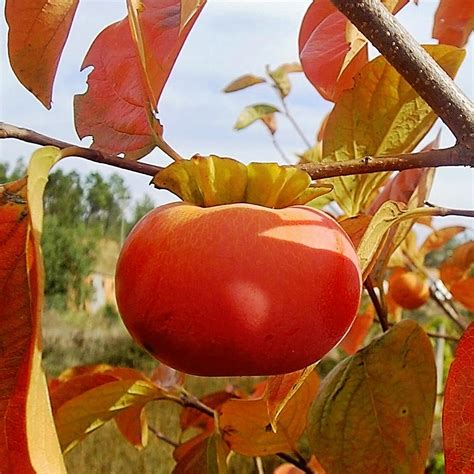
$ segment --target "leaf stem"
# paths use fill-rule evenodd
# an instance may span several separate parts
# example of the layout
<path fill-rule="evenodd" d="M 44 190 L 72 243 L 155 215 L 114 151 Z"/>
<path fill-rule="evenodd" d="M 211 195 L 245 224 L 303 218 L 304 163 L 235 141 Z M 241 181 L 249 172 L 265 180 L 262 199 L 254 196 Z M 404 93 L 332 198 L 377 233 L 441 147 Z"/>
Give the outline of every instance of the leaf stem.
<path fill-rule="evenodd" d="M 285 98 L 281 96 L 282 95 L 278 93 L 284 112 L 285 115 L 292 125 L 297 133 L 301 138 L 307 148 L 311 148 L 312 145 L 306 137 L 304 133 L 299 125 L 294 118 L 289 109 Z"/>
<path fill-rule="evenodd" d="M 292 165 L 291 161 L 290 160 L 285 153 L 279 144 L 274 134 L 271 133 L 271 139 L 274 146 L 276 150 L 277 150 L 281 157 L 287 164 Z"/>
<path fill-rule="evenodd" d="M 200 401 L 197 397 L 183 389 L 181 389 L 179 396 L 180 403 L 185 407 L 190 407 L 195 409 L 213 418 L 215 417 L 215 411 Z"/>

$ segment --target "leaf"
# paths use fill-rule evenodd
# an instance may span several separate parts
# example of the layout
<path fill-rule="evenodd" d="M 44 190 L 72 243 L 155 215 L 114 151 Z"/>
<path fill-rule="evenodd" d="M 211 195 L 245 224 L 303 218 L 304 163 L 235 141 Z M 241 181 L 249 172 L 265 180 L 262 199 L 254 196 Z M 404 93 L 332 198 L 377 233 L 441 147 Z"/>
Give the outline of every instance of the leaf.
<path fill-rule="evenodd" d="M 194 408 L 186 407 L 181 411 L 180 418 L 180 426 L 183 431 L 189 428 L 198 428 L 210 432 L 214 429 L 214 420 L 204 413 Z M 230 390 L 220 391 L 208 394 L 201 398 L 201 402 L 210 408 L 215 410 L 219 408 L 223 403 L 232 398 L 243 398 L 241 393 L 234 390 L 231 386 Z"/>
<path fill-rule="evenodd" d="M 344 230 L 350 238 L 355 248 L 357 249 L 363 236 L 367 229 L 373 217 L 368 215 L 362 214 L 352 217 L 340 219 L 339 223 Z"/>
<path fill-rule="evenodd" d="M 266 79 L 262 77 L 257 76 L 250 74 L 246 74 L 239 77 L 233 81 L 224 88 L 223 92 L 229 93 L 241 90 L 258 84 L 265 83 Z"/>
<path fill-rule="evenodd" d="M 192 438 L 175 449 L 173 455 L 177 463 L 172 474 L 226 474 L 227 470 L 226 465 L 226 460 L 229 450 L 224 444 L 221 437 L 218 433 L 211 434 L 207 433 L 202 433 Z"/>
<path fill-rule="evenodd" d="M 124 153 L 126 159 L 138 159 L 149 153 L 156 145 L 163 147 L 162 133 L 163 129 L 157 117 L 157 105 L 169 75 L 186 38 L 203 7 L 204 2 L 187 23 L 184 29 L 180 32 L 180 0 L 143 0 L 138 10 L 129 2 L 129 17 L 111 25 L 102 31 L 92 45 L 83 62 L 82 69 L 93 66 L 93 70 L 88 77 L 88 91 L 81 95 L 76 95 L 74 100 L 76 129 L 79 137 L 93 136 L 92 147 L 106 153 L 115 154 Z"/>
<path fill-rule="evenodd" d="M 375 312 L 374 306 L 369 303 L 364 311 L 359 313 L 355 319 L 348 333 L 347 333 L 339 344 L 339 347 L 343 349 L 349 355 L 356 353 L 363 343 L 374 320 Z"/>
<path fill-rule="evenodd" d="M 383 57 L 379 56 L 362 68 L 356 79 L 354 88 L 343 93 L 331 113 L 324 133 L 323 152 L 323 162 L 340 162 L 372 156 L 380 157 L 385 155 L 407 153 L 411 152 L 432 126 L 436 118 L 435 114 L 391 65 Z M 335 187 L 334 194 L 338 203 L 348 216 L 356 215 L 363 209 L 386 179 L 388 173 L 370 173 L 372 174 L 338 177 L 331 180 Z M 424 47 L 450 76 L 454 76 L 465 55 L 463 51 L 450 46 L 436 45 Z"/>
<path fill-rule="evenodd" d="M 265 395 L 267 406 L 268 415 L 273 431 L 277 432 L 277 424 L 278 418 L 284 409 L 289 400 L 295 395 L 308 376 L 313 372 L 317 364 L 314 364 L 302 370 L 287 374 L 274 376 L 268 378 Z"/>
<path fill-rule="evenodd" d="M 181 0 L 180 5 L 180 33 L 184 29 L 192 18 L 204 4 L 207 0 Z"/>
<path fill-rule="evenodd" d="M 386 333 L 353 356 L 348 357 L 338 364 L 322 382 L 321 388 L 310 415 L 309 438 L 315 454 L 324 469 L 332 474 L 401 473 L 423 473 L 429 447 L 436 393 L 436 371 L 432 347 L 428 337 L 419 325 L 413 321 L 406 320 L 399 323 Z"/>
<path fill-rule="evenodd" d="M 152 400 L 163 397 L 163 393 L 151 382 L 140 379 L 125 379 L 107 383 L 87 391 L 69 400 L 58 408 L 55 415 L 55 422 L 61 446 L 64 452 L 68 452 L 84 437 L 101 426 L 107 421 L 115 417 L 131 407 L 140 407 Z"/>
<path fill-rule="evenodd" d="M 444 261 L 440 268 L 440 278 L 454 297 L 463 305 L 471 311 L 474 311 L 474 256 L 474 241 L 470 241 L 458 246 L 454 251 L 451 257 Z"/>
<path fill-rule="evenodd" d="M 219 426 L 224 440 L 233 451 L 249 456 L 261 456 L 290 451 L 294 449 L 295 444 L 305 430 L 307 414 L 318 388 L 318 378 L 313 370 L 295 394 L 285 405 L 277 421 L 277 433 L 272 431 L 267 409 L 267 403 L 265 399 L 237 400 L 230 400 L 226 402 L 218 409 L 219 417 Z"/>
<path fill-rule="evenodd" d="M 68 402 L 76 398 L 85 393 L 107 384 L 121 380 L 141 380 L 151 382 L 142 372 L 132 369 L 115 367 L 105 364 L 88 366 L 81 366 L 68 369 L 59 376 L 55 383 L 50 385 L 53 412 L 56 418 L 59 409 Z M 116 423 L 121 433 L 131 444 L 140 449 L 146 446 L 148 438 L 148 426 L 144 410 L 145 404 L 137 404 L 119 413 L 115 418 Z"/>
<path fill-rule="evenodd" d="M 343 90 L 351 88 L 353 84 L 353 78 L 368 61 L 367 46 L 358 41 L 351 44 L 346 35 L 348 21 L 345 16 L 337 10 L 330 0 L 315 0 L 308 9 L 304 17 L 299 34 L 299 53 L 302 66 L 305 74 L 318 91 L 325 99 L 333 101 L 337 99 Z"/>
<path fill-rule="evenodd" d="M 274 70 L 270 70 L 267 66 L 267 72 L 270 77 L 274 82 L 274 86 L 278 91 L 281 97 L 284 98 L 290 93 L 291 89 L 291 84 L 288 75 L 289 73 L 298 72 L 302 72 L 302 66 L 298 63 L 286 63 L 281 65 Z"/>
<path fill-rule="evenodd" d="M 469 0 L 460 2 L 455 0 L 440 0 L 438 8 L 435 14 L 434 24 L 432 36 L 440 41 L 440 43 L 463 47 L 467 42 L 470 35 L 474 28 L 474 2 Z"/>
<path fill-rule="evenodd" d="M 471 323 L 463 335 L 457 348 L 455 358 L 450 367 L 445 387 L 443 414 L 443 440 L 446 468 L 446 474 L 467 474 L 474 471 L 474 323 Z"/>
<path fill-rule="evenodd" d="M 53 85 L 61 54 L 68 36 L 78 4 L 78 0 L 64 0 L 60 1 L 44 0 L 7 0 L 5 9 L 6 19 L 9 26 L 8 39 L 8 53 L 11 66 L 15 74 L 24 87 L 34 94 L 46 108 L 50 109 Z"/>
<path fill-rule="evenodd" d="M 426 255 L 431 252 L 440 248 L 448 242 L 457 235 L 467 229 L 462 226 L 453 226 L 451 227 L 447 227 L 435 230 L 425 239 L 424 243 L 420 247 L 419 251 L 422 255 Z"/>
<path fill-rule="evenodd" d="M 59 150 L 53 147 L 46 147 L 34 153 L 31 159 L 28 172 L 29 177 L 0 187 L 0 285 L 0 294 L 7 295 L 0 306 L 0 338 L 2 345 L 0 356 L 2 394 L 0 404 L 0 450 L 1 468 L 6 472 L 21 472 L 26 474 L 36 472 L 66 472 L 54 427 L 45 376 L 41 366 L 41 338 L 40 321 L 43 302 L 43 264 L 39 245 L 42 227 L 42 196 L 50 167 L 61 157 Z"/>
<path fill-rule="evenodd" d="M 244 129 L 256 121 L 264 118 L 273 113 L 280 112 L 278 108 L 272 105 L 268 104 L 253 104 L 255 105 L 248 106 L 242 111 L 237 120 L 234 126 L 235 129 L 238 130 Z"/>
<path fill-rule="evenodd" d="M 197 155 L 188 160 L 181 160 L 172 164 L 158 173 L 152 181 L 156 187 L 169 190 L 185 201 L 204 207 L 243 202 L 255 204 L 273 208 L 282 208 L 291 205 L 304 204 L 317 197 L 330 191 L 332 187 L 325 184 L 317 186 L 311 185 L 311 177 L 305 172 L 295 167 L 281 166 L 275 163 L 252 163 L 247 166 L 231 158 L 224 158 L 213 155 L 206 157 Z"/>

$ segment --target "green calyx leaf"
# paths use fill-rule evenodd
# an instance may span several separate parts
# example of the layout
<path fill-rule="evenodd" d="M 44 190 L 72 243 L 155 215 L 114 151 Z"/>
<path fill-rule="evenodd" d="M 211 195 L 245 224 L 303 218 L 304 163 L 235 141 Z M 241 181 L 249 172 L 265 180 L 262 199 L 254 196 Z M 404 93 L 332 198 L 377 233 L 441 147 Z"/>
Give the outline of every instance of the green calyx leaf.
<path fill-rule="evenodd" d="M 211 155 L 207 157 L 196 155 L 190 159 L 175 162 L 157 174 L 152 181 L 156 188 L 167 189 L 185 201 L 204 207 L 236 203 L 249 203 L 272 208 L 283 208 L 293 205 L 304 204 L 332 190 L 332 186 L 327 184 L 317 185 L 312 184 L 310 176 L 304 171 L 292 166 L 281 166 L 275 163 L 252 163 L 247 166 L 231 158 L 227 158 Z"/>

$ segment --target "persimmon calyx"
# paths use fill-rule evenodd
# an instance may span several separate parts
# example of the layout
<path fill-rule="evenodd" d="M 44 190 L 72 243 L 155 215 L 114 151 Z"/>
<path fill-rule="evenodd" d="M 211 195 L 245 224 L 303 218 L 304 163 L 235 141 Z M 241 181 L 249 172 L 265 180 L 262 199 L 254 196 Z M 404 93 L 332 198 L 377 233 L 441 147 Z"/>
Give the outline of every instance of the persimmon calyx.
<path fill-rule="evenodd" d="M 292 166 L 281 166 L 276 163 L 252 163 L 245 165 L 232 158 L 220 157 L 215 155 L 205 156 L 196 155 L 188 160 L 183 160 L 175 162 L 161 171 L 153 178 L 152 182 L 157 188 L 169 190 L 184 201 L 203 207 L 208 207 L 236 203 L 246 203 L 255 204 L 271 208 L 283 208 L 293 205 L 304 204 L 332 190 L 332 185 L 326 184 L 313 184 L 309 175 L 304 171 Z"/>

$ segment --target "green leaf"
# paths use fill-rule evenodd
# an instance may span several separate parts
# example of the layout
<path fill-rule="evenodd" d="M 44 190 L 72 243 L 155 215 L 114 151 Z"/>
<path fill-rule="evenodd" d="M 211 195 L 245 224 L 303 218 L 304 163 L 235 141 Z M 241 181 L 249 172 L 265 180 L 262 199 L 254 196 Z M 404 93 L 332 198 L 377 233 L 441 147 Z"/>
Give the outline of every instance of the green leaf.
<path fill-rule="evenodd" d="M 239 77 L 233 81 L 224 88 L 223 92 L 228 93 L 237 91 L 262 83 L 266 82 L 265 78 L 257 76 L 250 74 L 246 74 Z"/>
<path fill-rule="evenodd" d="M 234 126 L 235 129 L 238 130 L 244 129 L 256 121 L 261 119 L 273 113 L 280 112 L 278 108 L 272 105 L 263 103 L 261 104 L 255 104 L 247 107 L 242 111 L 237 120 Z"/>
<path fill-rule="evenodd" d="M 366 347 L 337 365 L 324 380 L 310 415 L 309 437 L 314 453 L 324 469 L 332 474 L 365 474 L 369 473 L 386 474 L 402 474 L 423 473 L 429 447 L 436 393 L 436 371 L 432 347 L 428 337 L 421 327 L 414 321 L 404 320 Z"/>
<path fill-rule="evenodd" d="M 279 92 L 280 96 L 284 99 L 290 93 L 291 89 L 291 83 L 288 76 L 288 73 L 295 72 L 302 72 L 302 66 L 298 63 L 290 63 L 286 64 L 283 64 L 274 70 L 270 70 L 267 66 L 267 72 L 273 81 L 275 86 Z"/>
<path fill-rule="evenodd" d="M 354 88 L 346 91 L 341 95 L 329 117 L 325 132 L 323 146 L 323 162 L 345 161 L 362 158 L 366 156 L 380 156 L 411 152 L 430 129 L 437 117 L 428 105 L 383 57 L 379 56 L 362 68 L 355 82 Z M 361 175 L 337 177 L 332 180 L 335 187 L 334 194 L 339 205 L 349 215 L 357 215 L 366 205 L 374 194 L 387 178 L 388 173 L 373 173 Z M 424 47 L 451 77 L 455 75 L 465 55 L 465 51 L 446 45 L 433 45 Z"/>

